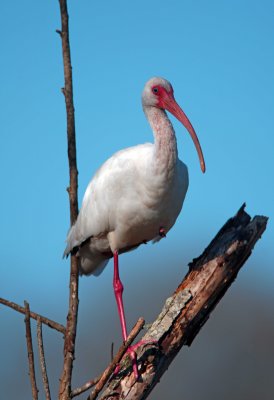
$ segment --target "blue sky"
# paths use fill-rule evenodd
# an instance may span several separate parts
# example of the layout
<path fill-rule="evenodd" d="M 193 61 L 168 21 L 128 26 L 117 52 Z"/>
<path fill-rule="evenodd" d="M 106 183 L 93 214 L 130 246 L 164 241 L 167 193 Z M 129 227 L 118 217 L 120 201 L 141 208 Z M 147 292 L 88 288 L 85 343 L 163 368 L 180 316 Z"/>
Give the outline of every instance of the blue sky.
<path fill-rule="evenodd" d="M 80 204 L 86 186 L 97 168 L 118 149 L 153 140 L 141 107 L 140 96 L 145 82 L 153 76 L 163 76 L 173 84 L 176 99 L 190 119 L 200 139 L 207 167 L 206 175 L 201 174 L 195 148 L 184 128 L 172 117 L 177 134 L 180 158 L 189 166 L 190 186 L 182 213 L 167 239 L 156 245 L 144 246 L 121 258 L 121 271 L 130 297 L 133 292 L 137 297 L 144 280 L 162 288 L 164 280 L 171 279 L 174 289 L 188 261 L 199 254 L 226 220 L 246 201 L 250 215 L 263 214 L 270 217 L 268 228 L 256 248 L 249 268 L 241 272 L 238 283 L 260 293 L 272 293 L 274 277 L 272 262 L 273 258 L 274 152 L 274 46 L 273 1 L 267 1 L 146 1 L 135 2 L 69 1 L 78 159 Z M 0 16 L 1 52 L 1 122 L 0 175 L 2 191 L 1 202 L 1 296 L 22 303 L 25 298 L 39 310 L 63 320 L 67 302 L 68 262 L 61 259 L 69 223 L 69 213 L 67 193 L 68 177 L 64 99 L 60 89 L 63 84 L 63 76 L 60 39 L 54 30 L 60 28 L 58 2 L 17 1 L 2 3 Z M 96 302 L 110 312 L 112 270 L 111 263 L 101 277 L 81 280 L 82 304 L 90 300 L 91 289 Z M 143 310 L 138 310 L 132 317 L 132 324 Z"/>

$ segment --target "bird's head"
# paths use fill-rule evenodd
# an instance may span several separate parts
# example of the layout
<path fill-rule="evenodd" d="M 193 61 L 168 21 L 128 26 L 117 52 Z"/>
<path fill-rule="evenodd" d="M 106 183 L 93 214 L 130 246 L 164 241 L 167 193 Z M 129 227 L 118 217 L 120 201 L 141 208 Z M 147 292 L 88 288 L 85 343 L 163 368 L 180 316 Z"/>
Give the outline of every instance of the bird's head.
<path fill-rule="evenodd" d="M 163 109 L 168 111 L 172 114 L 183 124 L 190 134 L 196 148 L 198 155 L 202 172 L 205 172 L 205 164 L 203 155 L 201 147 L 198 138 L 192 125 L 187 117 L 184 112 L 177 103 L 174 97 L 174 93 L 172 85 L 166 80 L 162 78 L 158 77 L 154 77 L 147 82 L 144 88 L 142 95 L 142 103 L 144 108 L 153 107 Z"/>

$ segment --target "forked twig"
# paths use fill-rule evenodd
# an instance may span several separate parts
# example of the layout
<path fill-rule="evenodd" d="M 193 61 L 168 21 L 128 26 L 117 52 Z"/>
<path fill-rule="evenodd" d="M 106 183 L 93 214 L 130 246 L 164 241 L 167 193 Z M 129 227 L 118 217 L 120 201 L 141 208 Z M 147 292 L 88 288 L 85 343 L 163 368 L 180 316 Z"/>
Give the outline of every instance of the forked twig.
<path fill-rule="evenodd" d="M 66 330 L 64 326 L 39 314 L 30 311 L 30 318 L 37 320 L 40 318 L 41 322 L 46 325 L 53 329 L 54 329 L 64 334 Z M 25 315 L 25 308 L 13 302 L 7 300 L 3 298 L 0 298 L 0 303 L 13 309 L 16 311 Z"/>

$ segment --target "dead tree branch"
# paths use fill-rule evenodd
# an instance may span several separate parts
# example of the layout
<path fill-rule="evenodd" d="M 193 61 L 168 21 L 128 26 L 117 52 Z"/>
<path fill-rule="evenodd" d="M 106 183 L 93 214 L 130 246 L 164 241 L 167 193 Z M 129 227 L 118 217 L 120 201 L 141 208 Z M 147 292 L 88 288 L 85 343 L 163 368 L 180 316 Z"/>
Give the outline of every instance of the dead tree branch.
<path fill-rule="evenodd" d="M 64 334 L 65 334 L 66 328 L 62 325 L 39 314 L 30 311 L 30 318 L 37 320 L 40 318 L 41 322 L 46 325 L 53 329 L 54 329 Z M 0 303 L 13 309 L 16 311 L 25 315 L 25 308 L 13 302 L 7 300 L 3 298 L 0 298 Z"/>
<path fill-rule="evenodd" d="M 157 347 L 152 344 L 146 345 L 138 352 L 139 368 L 141 377 L 137 382 L 128 362 L 123 364 L 119 374 L 111 378 L 100 400 L 128 399 L 143 400 L 147 397 L 159 380 L 183 345 L 190 345 L 208 318 L 210 314 L 235 279 L 240 269 L 250 255 L 255 244 L 266 228 L 267 218 L 263 216 L 256 216 L 252 219 L 244 210 L 244 204 L 235 216 L 228 220 L 200 257 L 192 261 L 189 265 L 189 271 L 175 292 L 166 302 L 162 311 L 157 319 L 152 325 L 142 340 L 155 339 L 158 343 Z"/>
<path fill-rule="evenodd" d="M 32 338 L 30 320 L 30 312 L 29 305 L 26 300 L 24 303 L 25 305 L 25 315 L 26 335 L 27 349 L 28 353 L 29 369 L 29 373 L 32 391 L 32 396 L 34 400 L 38 400 L 38 391 L 36 383 L 33 352 Z"/>
<path fill-rule="evenodd" d="M 50 391 L 47 373 L 45 357 L 44 352 L 43 340 L 41 319 L 39 318 L 38 317 L 37 324 L 37 338 L 39 354 L 41 370 L 43 383 L 46 399 L 47 400 L 51 400 Z"/>
<path fill-rule="evenodd" d="M 69 38 L 69 20 L 66 0 L 59 0 L 61 17 L 61 24 L 62 28 L 59 32 L 62 43 L 62 47 L 65 87 L 62 89 L 65 99 L 67 118 L 67 130 L 68 152 L 70 183 L 68 190 L 70 207 L 70 221 L 72 225 L 75 222 L 78 214 L 78 176 L 76 156 L 75 124 L 73 96 L 72 71 Z M 75 255 L 71 255 L 70 274 L 69 312 L 68 310 L 64 347 L 64 358 L 63 369 L 60 381 L 59 394 L 59 400 L 65 400 L 70 399 L 73 362 L 75 355 L 75 347 L 78 311 L 78 285 L 79 277 L 78 262 Z"/>

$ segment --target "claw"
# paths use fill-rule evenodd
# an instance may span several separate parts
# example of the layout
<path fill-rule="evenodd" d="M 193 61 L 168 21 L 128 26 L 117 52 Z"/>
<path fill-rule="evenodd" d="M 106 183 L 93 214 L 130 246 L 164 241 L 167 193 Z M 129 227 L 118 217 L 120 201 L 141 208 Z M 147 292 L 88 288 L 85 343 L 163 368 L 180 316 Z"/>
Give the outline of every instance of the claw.
<path fill-rule="evenodd" d="M 156 345 L 157 341 L 157 340 L 150 339 L 148 340 L 142 340 L 133 345 L 128 348 L 125 355 L 129 355 L 131 359 L 132 363 L 132 367 L 134 374 L 136 380 L 138 380 L 140 376 L 140 374 L 138 370 L 137 361 L 137 356 L 136 352 L 137 348 L 146 344 L 155 343 Z M 115 369 L 114 372 L 114 376 L 115 376 L 119 373 L 120 369 L 120 364 L 118 364 Z"/>

